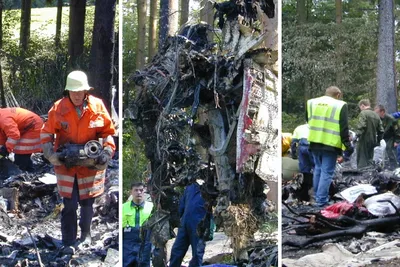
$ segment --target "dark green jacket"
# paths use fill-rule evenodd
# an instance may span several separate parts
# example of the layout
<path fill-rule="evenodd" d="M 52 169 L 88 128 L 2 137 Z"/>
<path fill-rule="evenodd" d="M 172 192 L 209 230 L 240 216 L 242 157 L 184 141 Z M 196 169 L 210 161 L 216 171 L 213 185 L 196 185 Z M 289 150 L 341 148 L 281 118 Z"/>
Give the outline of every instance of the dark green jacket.
<path fill-rule="evenodd" d="M 360 112 L 358 118 L 358 122 L 355 131 L 359 138 L 359 142 L 364 142 L 371 143 L 375 145 L 380 142 L 383 137 L 384 131 L 382 123 L 379 115 L 372 110 L 368 109 Z"/>
<path fill-rule="evenodd" d="M 356 133 L 359 138 L 357 144 L 357 167 L 360 168 L 365 167 L 371 164 L 373 158 L 374 148 L 375 146 L 379 145 L 380 140 L 383 138 L 384 128 L 383 130 L 382 122 L 378 114 L 370 109 L 360 111 L 358 118 L 358 123 L 355 130 Z"/>
<path fill-rule="evenodd" d="M 397 120 L 392 116 L 388 114 L 385 114 L 384 118 L 381 118 L 382 123 L 384 130 L 383 138 L 387 143 L 387 141 L 392 140 L 395 142 L 399 142 L 399 136 Z"/>

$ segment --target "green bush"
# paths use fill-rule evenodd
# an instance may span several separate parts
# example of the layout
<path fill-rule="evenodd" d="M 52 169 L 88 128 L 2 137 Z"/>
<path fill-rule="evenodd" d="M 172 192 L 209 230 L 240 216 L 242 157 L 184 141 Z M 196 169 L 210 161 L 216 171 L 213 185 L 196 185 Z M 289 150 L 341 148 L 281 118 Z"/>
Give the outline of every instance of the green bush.
<path fill-rule="evenodd" d="M 123 170 L 123 202 L 129 197 L 130 184 L 133 182 L 144 182 L 144 177 L 146 173 L 148 160 L 145 156 L 144 151 L 144 145 L 143 143 L 137 134 L 134 126 L 132 122 L 128 120 L 123 120 L 123 162 L 122 166 Z"/>

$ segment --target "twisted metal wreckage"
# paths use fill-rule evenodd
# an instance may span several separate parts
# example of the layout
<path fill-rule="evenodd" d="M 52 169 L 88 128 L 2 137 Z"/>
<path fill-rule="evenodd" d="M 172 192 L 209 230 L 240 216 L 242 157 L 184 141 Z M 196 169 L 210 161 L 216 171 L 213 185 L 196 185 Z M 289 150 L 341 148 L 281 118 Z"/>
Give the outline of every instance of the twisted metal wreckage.
<path fill-rule="evenodd" d="M 145 144 L 146 157 L 150 160 L 152 176 L 149 183 L 150 191 L 158 209 L 146 226 L 153 229 L 153 243 L 162 249 L 171 237 L 171 230 L 179 225 L 178 202 L 178 194 L 174 188 L 199 179 L 203 179 L 202 193 L 209 211 L 213 212 L 217 227 L 222 227 L 232 241 L 235 259 L 245 258 L 247 242 L 267 219 L 268 206 L 266 196 L 268 190 L 267 181 L 277 182 L 278 175 L 275 169 L 277 157 L 278 131 L 280 123 L 277 119 L 278 111 L 277 64 L 278 52 L 277 21 L 274 0 L 236 1 L 232 0 L 214 5 L 219 26 L 222 30 L 222 39 L 219 45 L 211 42 L 207 37 L 213 29 L 210 25 L 202 24 L 185 26 L 178 35 L 168 38 L 150 64 L 130 77 L 129 82 L 133 82 L 136 92 L 135 102 L 128 109 L 137 127 L 138 134 Z M 199 227 L 198 231 L 207 231 L 208 227 Z"/>

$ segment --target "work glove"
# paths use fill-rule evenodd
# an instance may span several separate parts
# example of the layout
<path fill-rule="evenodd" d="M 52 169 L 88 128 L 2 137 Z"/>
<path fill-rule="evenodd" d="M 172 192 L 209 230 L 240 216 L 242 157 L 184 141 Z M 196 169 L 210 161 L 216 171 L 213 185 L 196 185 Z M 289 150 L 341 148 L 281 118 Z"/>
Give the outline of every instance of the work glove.
<path fill-rule="evenodd" d="M 63 162 L 60 160 L 59 153 L 55 152 L 53 148 L 53 144 L 50 142 L 49 142 L 42 145 L 44 157 L 54 166 L 58 166 L 63 165 Z"/>
<path fill-rule="evenodd" d="M 108 163 L 112 156 L 112 151 L 110 148 L 106 147 L 107 148 L 104 148 L 100 155 L 98 157 L 96 161 L 96 166 L 94 167 L 98 170 L 105 170 L 108 165 Z"/>
<path fill-rule="evenodd" d="M 351 155 L 354 153 L 354 148 L 353 146 L 349 146 L 343 153 L 343 158 L 345 162 L 350 160 Z"/>
<path fill-rule="evenodd" d="M 8 156 L 9 153 L 8 152 L 6 146 L 4 146 L 4 145 L 0 147 L 0 155 L 4 157 Z"/>

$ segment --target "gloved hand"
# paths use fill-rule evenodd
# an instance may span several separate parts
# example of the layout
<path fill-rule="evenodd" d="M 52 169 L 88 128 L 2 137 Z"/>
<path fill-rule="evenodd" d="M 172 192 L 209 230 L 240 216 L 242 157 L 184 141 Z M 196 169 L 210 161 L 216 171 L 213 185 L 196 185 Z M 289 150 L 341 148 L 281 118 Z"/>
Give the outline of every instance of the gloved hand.
<path fill-rule="evenodd" d="M 112 150 L 109 148 L 104 148 L 102 152 L 99 156 L 96 161 L 96 169 L 99 170 L 105 170 L 108 165 L 108 163 L 112 156 Z"/>
<path fill-rule="evenodd" d="M 8 154 L 9 154 L 5 145 L 1 145 L 3 146 L 0 146 L 0 155 L 4 157 L 8 156 Z"/>
<path fill-rule="evenodd" d="M 351 156 L 354 152 L 354 148 L 353 146 L 349 146 L 343 153 L 343 157 L 344 161 L 349 161 Z"/>
<path fill-rule="evenodd" d="M 53 148 L 53 144 L 50 142 L 49 142 L 42 145 L 43 151 L 43 153 L 45 157 L 52 165 L 57 166 L 63 165 L 62 161 L 60 160 L 59 153 L 55 152 Z"/>

